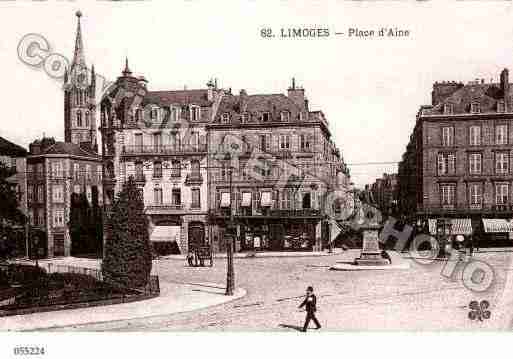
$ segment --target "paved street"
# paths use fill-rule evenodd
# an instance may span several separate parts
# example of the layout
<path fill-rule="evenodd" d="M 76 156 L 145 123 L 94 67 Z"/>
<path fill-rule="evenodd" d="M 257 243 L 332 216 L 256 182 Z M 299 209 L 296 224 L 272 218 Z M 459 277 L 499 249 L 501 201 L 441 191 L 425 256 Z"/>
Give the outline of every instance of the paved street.
<path fill-rule="evenodd" d="M 327 270 L 335 261 L 345 261 L 357 255 L 358 251 L 349 251 L 334 256 L 302 258 L 277 258 L 235 259 L 236 285 L 247 290 L 247 296 L 236 301 L 196 312 L 123 321 L 52 329 L 57 330 L 118 331 L 199 330 L 203 331 L 244 330 L 296 331 L 304 319 L 304 313 L 296 308 L 307 285 L 313 285 L 318 297 L 318 316 L 324 327 L 321 331 L 344 330 L 427 330 L 450 329 L 457 330 L 496 329 L 497 318 L 493 314 L 499 312 L 494 306 L 498 303 L 506 273 L 512 268 L 509 262 L 512 252 L 481 252 L 475 257 L 492 265 L 496 274 L 496 283 L 494 288 L 483 294 L 479 295 L 465 288 L 461 280 L 461 273 L 456 273 L 455 279 L 450 280 L 441 276 L 443 262 L 438 261 L 431 265 L 422 265 L 410 259 L 412 268 L 405 270 L 344 272 Z M 181 260 L 161 260 L 156 269 L 162 281 L 185 283 L 206 282 L 224 283 L 226 262 L 218 258 L 213 268 L 186 268 Z M 469 301 L 484 299 L 490 300 L 492 319 L 481 321 L 468 320 Z"/>

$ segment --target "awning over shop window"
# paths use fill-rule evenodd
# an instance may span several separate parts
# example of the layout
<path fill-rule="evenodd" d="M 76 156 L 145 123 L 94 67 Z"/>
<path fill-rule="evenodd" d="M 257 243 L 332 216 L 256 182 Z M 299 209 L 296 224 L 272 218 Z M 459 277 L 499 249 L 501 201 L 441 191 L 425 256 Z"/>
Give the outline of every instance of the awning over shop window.
<path fill-rule="evenodd" d="M 223 209 L 224 208 L 230 207 L 230 194 L 231 193 L 225 192 L 221 194 L 221 201 L 220 205 Z"/>
<path fill-rule="evenodd" d="M 270 207 L 272 203 L 271 196 L 271 192 L 262 192 L 261 195 L 261 206 L 264 207 Z"/>
<path fill-rule="evenodd" d="M 181 232 L 181 226 L 156 226 L 152 232 L 150 236 L 150 240 L 154 242 L 163 242 L 168 241 L 175 242 L 179 241 L 180 236 Z"/>
<path fill-rule="evenodd" d="M 251 192 L 243 192 L 242 195 L 242 200 L 241 207 L 250 207 L 251 205 L 251 200 L 252 196 Z"/>
<path fill-rule="evenodd" d="M 484 231 L 487 233 L 504 233 L 513 232 L 513 223 L 505 219 L 483 219 Z"/>
<path fill-rule="evenodd" d="M 451 219 L 451 234 L 456 235 L 468 235 L 472 234 L 472 230 L 471 219 L 469 218 L 454 218 L 456 219 Z"/>

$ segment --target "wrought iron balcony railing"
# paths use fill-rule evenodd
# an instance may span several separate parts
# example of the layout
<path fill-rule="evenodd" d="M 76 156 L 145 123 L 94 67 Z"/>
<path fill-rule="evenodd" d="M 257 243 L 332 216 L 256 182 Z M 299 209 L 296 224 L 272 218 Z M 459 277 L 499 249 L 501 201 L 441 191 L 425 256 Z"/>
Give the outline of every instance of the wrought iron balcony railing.
<path fill-rule="evenodd" d="M 155 154 L 168 154 L 193 153 L 199 153 L 207 151 L 207 144 L 199 144 L 197 145 L 140 145 L 124 146 L 122 153 L 124 155 L 132 155 Z"/>

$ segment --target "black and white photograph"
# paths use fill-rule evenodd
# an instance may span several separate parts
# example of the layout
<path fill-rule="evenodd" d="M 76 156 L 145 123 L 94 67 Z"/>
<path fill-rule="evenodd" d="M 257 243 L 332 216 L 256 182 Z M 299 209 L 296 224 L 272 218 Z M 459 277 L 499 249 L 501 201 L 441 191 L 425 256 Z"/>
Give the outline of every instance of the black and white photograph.
<path fill-rule="evenodd" d="M 302 356 L 286 346 L 317 344 L 325 349 L 307 356 L 347 355 L 372 356 L 400 351 L 401 337 L 393 345 L 384 336 L 414 333 L 460 335 L 448 340 L 456 356 L 461 346 L 475 356 L 485 346 L 478 344 L 483 333 L 509 333 L 513 324 L 513 4 L 509 1 L 198 1 L 12 1 L 0 1 L 2 108 L 0 132 L 0 340 L 6 339 L 1 358 L 102 357 L 101 346 L 109 357 L 226 356 Z M 430 344 L 444 352 L 448 338 Z M 426 345 L 417 337 L 409 351 Z"/>

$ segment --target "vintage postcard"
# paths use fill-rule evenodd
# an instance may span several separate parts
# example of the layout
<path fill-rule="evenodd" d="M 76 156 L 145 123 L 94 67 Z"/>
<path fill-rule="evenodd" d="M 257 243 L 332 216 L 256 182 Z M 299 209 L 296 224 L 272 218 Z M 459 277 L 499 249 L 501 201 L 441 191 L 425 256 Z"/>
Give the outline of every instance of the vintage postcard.
<path fill-rule="evenodd" d="M 3 88 L 3 113 L 0 132 L 0 331 L 5 334 L 19 333 L 164 332 L 169 341 L 181 334 L 270 332 L 300 338 L 358 331 L 375 332 L 510 331 L 513 311 L 513 99 L 513 4 L 509 1 L 238 1 L 190 1 L 0 1 L 0 60 Z M 5 357 L 52 357 L 49 343 L 9 336 Z"/>

